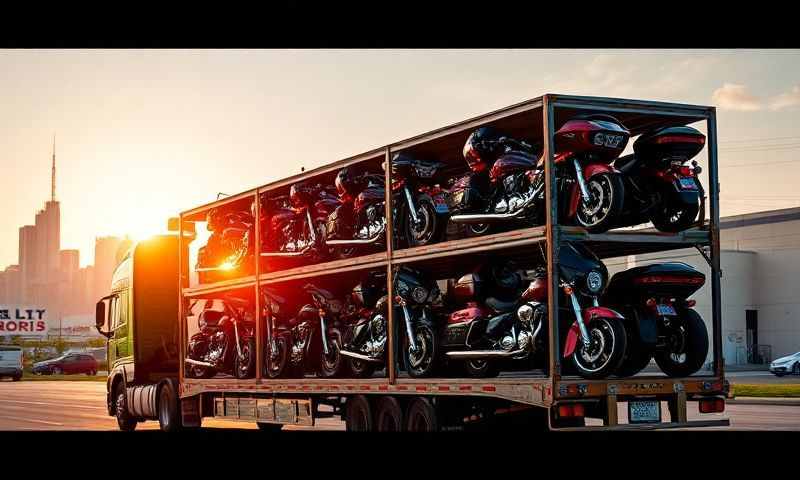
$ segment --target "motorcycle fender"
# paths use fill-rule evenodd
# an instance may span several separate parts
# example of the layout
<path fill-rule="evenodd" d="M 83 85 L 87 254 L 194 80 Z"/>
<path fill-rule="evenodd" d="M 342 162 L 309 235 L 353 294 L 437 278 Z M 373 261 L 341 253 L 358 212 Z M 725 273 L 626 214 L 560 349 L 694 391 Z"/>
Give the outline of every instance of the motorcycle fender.
<path fill-rule="evenodd" d="M 599 306 L 601 307 L 590 307 L 583 310 L 583 316 L 582 320 L 584 324 L 588 326 L 589 322 L 595 317 L 616 318 L 623 320 L 625 319 L 620 313 L 608 308 Z M 571 326 L 568 332 L 564 347 L 563 356 L 565 358 L 571 356 L 574 352 L 581 335 L 579 324 L 575 321 Z"/>
<path fill-rule="evenodd" d="M 585 166 L 583 170 L 584 178 L 586 180 L 590 179 L 592 176 L 603 173 L 620 173 L 613 165 L 602 163 L 590 163 Z"/>

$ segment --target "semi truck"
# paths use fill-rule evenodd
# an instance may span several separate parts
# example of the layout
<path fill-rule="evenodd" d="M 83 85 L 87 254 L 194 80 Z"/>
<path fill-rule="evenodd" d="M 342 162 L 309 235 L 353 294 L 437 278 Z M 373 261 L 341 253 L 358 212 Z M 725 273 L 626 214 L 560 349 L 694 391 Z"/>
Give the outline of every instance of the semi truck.
<path fill-rule="evenodd" d="M 713 107 L 638 100 L 548 94 L 184 211 L 169 221 L 169 233 L 135 244 L 115 270 L 109 295 L 97 302 L 96 328 L 108 338 L 107 405 L 122 430 L 132 430 L 140 421 L 157 420 L 164 431 L 201 427 L 204 417 L 256 423 L 262 430 L 279 430 L 285 425 L 315 425 L 317 418 L 340 416 L 348 431 L 433 431 L 504 425 L 557 430 L 692 428 L 729 425 L 723 414 L 728 389 L 721 349 L 721 327 L 716 113 Z M 291 263 L 294 254 L 279 255 L 264 251 L 264 224 L 255 219 L 247 231 L 250 256 L 238 257 L 241 268 L 228 261 L 214 269 L 199 268 L 197 258 L 203 255 L 203 226 L 210 229 L 214 213 L 223 209 L 254 213 L 257 220 L 265 202 L 286 196 L 293 184 L 332 183 L 342 169 L 383 165 L 384 185 L 393 185 L 393 168 L 385 168 L 397 152 L 441 161 L 446 172 L 456 172 L 463 163 L 461 148 L 470 133 L 487 124 L 529 142 L 541 144 L 545 178 L 546 220 L 543 224 L 472 235 L 419 246 L 401 246 L 392 218 L 398 211 L 392 188 L 385 188 L 385 240 L 382 251 L 358 251 L 343 258 Z M 561 351 L 559 317 L 568 305 L 559 306 L 559 247 L 569 242 L 583 244 L 603 259 L 686 248 L 699 249 L 710 265 L 711 304 L 709 310 L 710 367 L 687 377 L 676 377 L 648 370 L 630 377 L 583 378 L 568 369 Z M 680 232 L 666 233 L 646 227 L 593 233 L 578 225 L 562 225 L 555 172 L 554 130 L 567 119 L 584 113 L 614 115 L 635 135 L 654 129 L 703 122 L 706 130 L 708 198 L 704 197 L 696 224 Z M 525 268 L 545 268 L 548 285 L 544 361 L 535 368 L 510 369 L 490 378 L 472 378 L 456 370 L 422 379 L 410 374 L 400 352 L 405 304 L 395 289 L 399 267 L 422 269 L 442 283 L 480 263 L 510 258 Z M 332 286 L 353 284 L 367 272 L 383 272 L 387 290 L 387 355 L 378 373 L 362 378 L 303 374 L 271 376 L 266 358 L 274 349 L 276 305 L 265 304 L 279 292 L 298 292 L 310 281 Z M 224 351 L 236 367 L 227 372 L 215 371 L 216 364 L 192 356 L 199 330 L 227 315 L 232 316 L 236 345 Z M 326 352 L 331 346 L 324 343 L 319 348 Z M 216 308 L 222 313 L 204 314 Z"/>

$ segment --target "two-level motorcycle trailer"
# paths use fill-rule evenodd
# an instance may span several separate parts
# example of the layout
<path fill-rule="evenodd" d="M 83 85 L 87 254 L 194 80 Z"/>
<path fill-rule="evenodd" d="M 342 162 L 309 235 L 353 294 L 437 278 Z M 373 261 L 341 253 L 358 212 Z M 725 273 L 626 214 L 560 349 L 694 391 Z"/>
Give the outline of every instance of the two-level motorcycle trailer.
<path fill-rule="evenodd" d="M 514 418 L 512 423 L 566 430 L 679 428 L 728 425 L 728 419 L 718 413 L 695 415 L 701 402 L 705 412 L 721 412 L 729 385 L 724 376 L 721 340 L 719 229 L 719 193 L 715 107 L 623 99 L 548 94 L 293 176 L 181 213 L 177 223 L 180 233 L 189 230 L 188 222 L 203 222 L 209 209 L 236 202 L 255 202 L 258 213 L 261 194 L 284 188 L 298 181 L 332 175 L 342 167 L 373 161 L 388 162 L 398 151 L 463 167 L 462 147 L 467 136 L 479 126 L 491 125 L 507 134 L 543 145 L 546 179 L 547 225 L 442 242 L 420 247 L 397 249 L 394 241 L 386 241 L 386 250 L 354 258 L 265 272 L 263 260 L 255 262 L 255 275 L 207 284 L 190 285 L 188 271 L 193 267 L 184 253 L 180 259 L 180 364 L 179 389 L 181 418 L 184 426 L 199 426 L 204 416 L 258 423 L 263 429 L 287 424 L 313 425 L 316 418 L 326 415 L 317 406 L 328 405 L 345 420 L 348 430 L 381 430 L 374 421 L 378 413 L 393 420 L 380 424 L 412 430 L 458 429 L 475 420 Z M 270 338 L 270 322 L 256 321 L 256 373 L 253 379 L 217 378 L 186 378 L 187 308 L 192 299 L 211 298 L 227 291 L 253 289 L 322 277 L 335 278 L 363 270 L 380 268 L 386 271 L 388 292 L 392 292 L 393 267 L 410 264 L 438 273 L 457 272 L 464 264 L 501 253 L 521 261 L 546 262 L 549 277 L 548 311 L 549 361 L 542 371 L 504 374 L 497 378 L 411 378 L 398 372 L 395 309 L 388 308 L 388 364 L 384 378 L 330 379 L 321 378 L 269 379 L 263 373 L 265 338 Z M 562 358 L 557 313 L 559 300 L 557 278 L 559 245 L 564 241 L 583 242 L 602 259 L 686 248 L 698 248 L 710 266 L 711 309 L 712 369 L 686 378 L 670 378 L 660 373 L 596 380 L 562 375 Z M 631 132 L 632 137 L 652 128 L 704 122 L 707 135 L 707 194 L 695 227 L 675 234 L 657 232 L 652 229 L 616 230 L 593 235 L 578 227 L 559 225 L 554 167 L 554 127 L 574 115 L 597 112 L 616 116 Z M 655 400 L 668 406 L 663 418 L 652 423 L 625 423 L 624 404 L 638 400 Z M 386 188 L 387 238 L 394 239 L 390 188 Z M 261 245 L 261 222 L 255 222 L 255 245 Z M 392 169 L 384 168 L 386 185 L 392 185 Z M 260 312 L 260 295 L 254 294 L 256 312 Z M 185 252 L 186 235 L 179 235 L 184 243 L 178 251 Z M 705 204 L 711 209 L 706 220 Z"/>

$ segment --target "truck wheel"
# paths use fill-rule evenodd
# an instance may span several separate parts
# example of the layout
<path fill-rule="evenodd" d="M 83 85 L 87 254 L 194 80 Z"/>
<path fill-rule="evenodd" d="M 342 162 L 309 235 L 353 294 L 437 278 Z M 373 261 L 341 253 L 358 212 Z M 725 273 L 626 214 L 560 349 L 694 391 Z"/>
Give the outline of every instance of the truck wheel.
<path fill-rule="evenodd" d="M 159 389 L 158 398 L 158 418 L 161 431 L 172 432 L 181 430 L 182 422 L 178 399 L 173 383 L 169 381 L 165 381 Z"/>
<path fill-rule="evenodd" d="M 346 431 L 353 431 L 370 432 L 374 430 L 372 410 L 368 399 L 363 395 L 357 395 L 347 400 L 346 425 Z"/>
<path fill-rule="evenodd" d="M 378 432 L 387 432 L 404 431 L 404 426 L 403 410 L 398 400 L 392 396 L 386 396 L 377 401 L 376 412 L 375 425 Z"/>
<path fill-rule="evenodd" d="M 282 430 L 283 424 L 274 423 L 258 422 L 257 426 L 260 431 L 269 432 L 278 432 Z"/>
<path fill-rule="evenodd" d="M 434 432 L 439 430 L 439 422 L 436 410 L 434 406 L 429 399 L 422 397 L 417 397 L 412 400 L 407 411 L 406 424 L 406 430 L 412 432 Z"/>
<path fill-rule="evenodd" d="M 136 419 L 132 417 L 127 409 L 127 402 L 125 386 L 122 382 L 119 382 L 116 387 L 114 392 L 115 404 L 115 414 L 118 424 L 119 429 L 122 431 L 134 431 L 138 422 Z"/>
<path fill-rule="evenodd" d="M 664 373 L 671 377 L 681 377 L 688 376 L 694 373 L 701 367 L 707 356 L 709 345 L 707 329 L 704 322 L 698 313 L 693 309 L 688 309 L 681 318 L 682 322 L 668 334 L 667 347 L 655 352 L 655 361 Z"/>

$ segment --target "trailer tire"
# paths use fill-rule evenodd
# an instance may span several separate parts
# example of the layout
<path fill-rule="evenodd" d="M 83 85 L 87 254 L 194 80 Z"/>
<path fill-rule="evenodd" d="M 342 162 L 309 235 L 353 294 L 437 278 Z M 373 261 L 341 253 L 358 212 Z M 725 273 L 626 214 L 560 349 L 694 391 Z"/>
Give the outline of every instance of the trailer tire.
<path fill-rule="evenodd" d="M 375 427 L 378 432 L 387 432 L 404 431 L 405 427 L 403 415 L 403 409 L 399 401 L 394 396 L 387 396 L 378 400 L 376 404 L 375 421 Z"/>
<path fill-rule="evenodd" d="M 412 432 L 434 432 L 439 431 L 439 420 L 436 409 L 430 400 L 424 397 L 416 397 L 409 403 L 406 418 L 406 430 Z"/>
<path fill-rule="evenodd" d="M 361 432 L 369 432 L 374 431 L 374 418 L 369 399 L 363 395 L 357 395 L 347 399 L 346 406 L 346 416 L 345 420 L 346 426 L 346 431 Z"/>
<path fill-rule="evenodd" d="M 157 410 L 160 429 L 165 432 L 174 432 L 182 429 L 182 421 L 179 402 L 177 392 L 173 381 L 167 380 L 162 383 L 159 389 L 158 394 Z"/>

